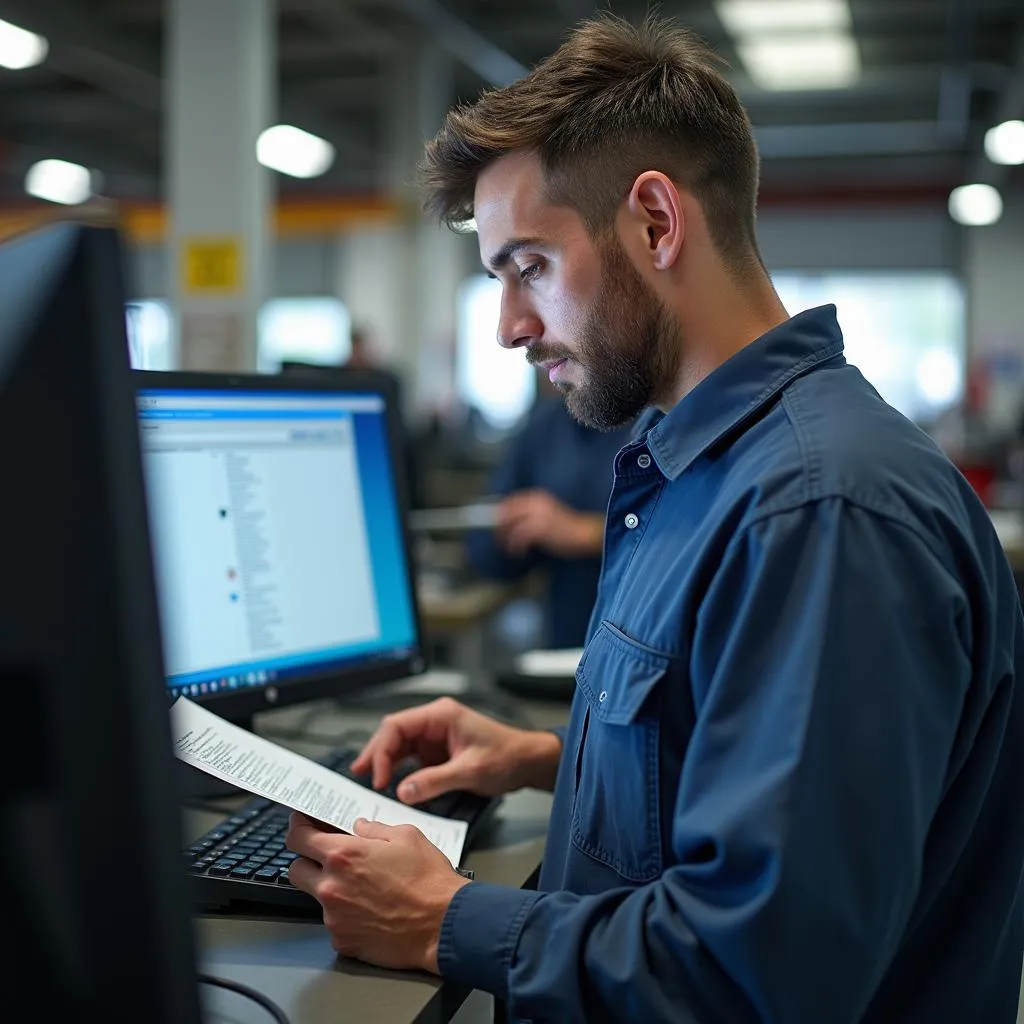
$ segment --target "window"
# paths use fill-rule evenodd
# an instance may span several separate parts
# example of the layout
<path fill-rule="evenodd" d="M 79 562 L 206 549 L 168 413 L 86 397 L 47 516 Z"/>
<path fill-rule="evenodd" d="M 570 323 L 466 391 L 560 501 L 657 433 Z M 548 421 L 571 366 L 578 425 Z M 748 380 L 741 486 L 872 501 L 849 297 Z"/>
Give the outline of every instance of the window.
<path fill-rule="evenodd" d="M 351 320 L 347 309 L 342 301 L 334 297 L 312 297 L 308 298 L 280 298 L 267 301 L 259 314 L 257 367 L 260 372 L 277 373 L 285 360 L 330 365 L 341 365 L 348 359 L 351 349 Z"/>
<path fill-rule="evenodd" d="M 169 303 L 161 300 L 139 300 L 130 302 L 126 305 L 126 318 L 130 361 L 133 368 L 148 370 L 172 370 L 171 333 L 171 316 Z"/>
<path fill-rule="evenodd" d="M 468 406 L 476 408 L 495 429 L 511 428 L 532 405 L 536 389 L 536 372 L 526 361 L 524 353 L 502 349 L 496 342 L 502 287 L 500 282 L 485 275 L 476 275 L 465 280 L 459 290 L 457 301 L 457 330 L 456 383 L 459 396 Z"/>
<path fill-rule="evenodd" d="M 849 362 L 857 366 L 887 402 L 917 422 L 926 423 L 963 399 L 966 371 L 966 339 L 964 297 L 959 283 L 951 274 L 940 272 L 902 273 L 833 273 L 819 274 L 786 272 L 775 275 L 774 284 L 790 315 L 821 304 L 835 303 Z"/>

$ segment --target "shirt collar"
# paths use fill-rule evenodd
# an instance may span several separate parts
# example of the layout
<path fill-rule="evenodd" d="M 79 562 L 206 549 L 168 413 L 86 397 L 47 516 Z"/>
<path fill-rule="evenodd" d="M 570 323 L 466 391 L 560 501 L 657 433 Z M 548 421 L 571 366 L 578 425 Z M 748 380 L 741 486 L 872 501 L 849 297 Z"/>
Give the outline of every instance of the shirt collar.
<path fill-rule="evenodd" d="M 769 403 L 791 381 L 843 353 L 843 340 L 834 305 L 829 304 L 802 312 L 769 331 L 742 349 L 705 378 L 668 413 L 658 418 L 647 434 L 648 447 L 662 473 L 669 479 L 676 479 L 700 456 L 719 440 Z M 644 425 L 650 426 L 652 420 L 644 417 Z"/>

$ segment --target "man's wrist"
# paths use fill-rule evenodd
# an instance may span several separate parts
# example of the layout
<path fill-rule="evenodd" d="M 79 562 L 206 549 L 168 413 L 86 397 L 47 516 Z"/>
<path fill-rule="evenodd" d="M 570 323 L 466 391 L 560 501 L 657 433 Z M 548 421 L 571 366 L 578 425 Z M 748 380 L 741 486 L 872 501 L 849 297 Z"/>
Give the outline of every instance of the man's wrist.
<path fill-rule="evenodd" d="M 440 937 L 445 917 L 457 892 L 466 885 L 470 884 L 471 879 L 455 871 L 455 879 L 450 889 L 443 898 L 438 901 L 438 912 L 436 924 L 426 948 L 422 968 L 430 973 L 439 974 L 438 955 Z"/>
<path fill-rule="evenodd" d="M 562 751 L 562 740 L 553 732 L 542 730 L 523 731 L 523 736 L 515 788 L 534 788 L 546 790 L 553 790 Z"/>

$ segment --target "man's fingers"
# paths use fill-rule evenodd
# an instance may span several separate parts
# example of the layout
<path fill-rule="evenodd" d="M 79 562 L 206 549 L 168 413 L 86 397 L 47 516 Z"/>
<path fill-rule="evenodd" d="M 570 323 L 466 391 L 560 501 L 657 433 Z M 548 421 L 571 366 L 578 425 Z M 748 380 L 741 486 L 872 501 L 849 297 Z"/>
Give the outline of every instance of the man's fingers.
<path fill-rule="evenodd" d="M 435 766 L 426 767 L 412 773 L 398 786 L 397 794 L 402 801 L 408 804 L 417 804 L 453 790 L 467 788 L 471 781 L 471 776 L 464 766 L 460 766 L 458 759 Z"/>
<path fill-rule="evenodd" d="M 299 857 L 291 863 L 288 869 L 288 878 L 295 887 L 315 897 L 317 887 L 323 874 L 323 870 L 318 863 L 307 858 Z"/>
<path fill-rule="evenodd" d="M 351 768 L 352 772 L 357 775 L 364 775 L 369 772 L 372 764 L 372 753 L 374 746 L 375 735 L 368 740 L 352 763 Z"/>
<path fill-rule="evenodd" d="M 331 852 L 337 849 L 340 844 L 352 841 L 351 837 L 347 836 L 309 818 L 301 813 L 293 812 L 290 818 L 289 827 L 285 840 L 287 848 L 320 864 L 324 863 Z"/>
<path fill-rule="evenodd" d="M 353 831 L 355 835 L 362 838 L 386 841 L 391 841 L 394 837 L 396 826 L 388 825 L 381 822 L 360 818 L 355 821 Z"/>
<path fill-rule="evenodd" d="M 523 519 L 509 528 L 504 536 L 505 547 L 511 554 L 519 556 L 525 554 L 537 538 L 537 532 L 532 522 L 527 519 Z"/>

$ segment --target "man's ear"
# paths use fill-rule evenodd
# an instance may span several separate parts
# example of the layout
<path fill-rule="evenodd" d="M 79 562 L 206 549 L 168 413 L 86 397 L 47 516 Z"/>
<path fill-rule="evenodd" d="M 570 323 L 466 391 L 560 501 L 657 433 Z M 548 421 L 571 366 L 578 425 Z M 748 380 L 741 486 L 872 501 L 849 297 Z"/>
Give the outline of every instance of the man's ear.
<path fill-rule="evenodd" d="M 668 176 L 659 171 L 645 171 L 636 178 L 627 199 L 625 212 L 632 228 L 642 233 L 643 250 L 653 270 L 669 270 L 678 260 L 685 233 L 685 216 L 679 190 Z"/>

